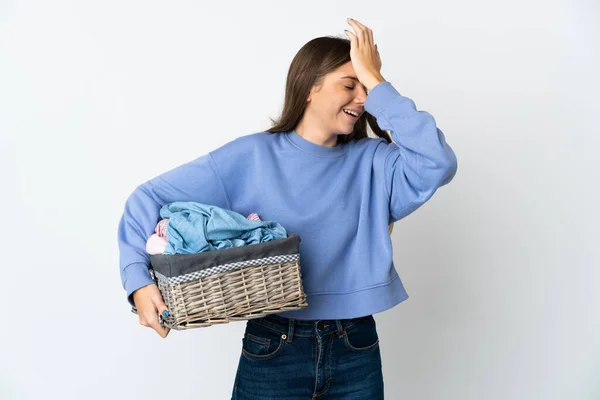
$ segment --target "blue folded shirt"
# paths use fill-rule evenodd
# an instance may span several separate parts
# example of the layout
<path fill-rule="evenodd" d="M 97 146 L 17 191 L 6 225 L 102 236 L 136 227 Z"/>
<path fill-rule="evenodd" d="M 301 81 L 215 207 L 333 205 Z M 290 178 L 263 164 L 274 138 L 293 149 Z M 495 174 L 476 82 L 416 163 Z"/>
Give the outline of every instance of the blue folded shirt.
<path fill-rule="evenodd" d="M 169 219 L 167 226 L 167 233 L 168 243 L 163 254 L 193 254 L 207 251 L 218 250 L 255 244 L 288 237 L 287 232 L 280 224 L 272 221 L 251 221 L 239 213 L 212 205 L 193 202 L 173 202 L 163 206 L 160 210 L 160 217 Z"/>

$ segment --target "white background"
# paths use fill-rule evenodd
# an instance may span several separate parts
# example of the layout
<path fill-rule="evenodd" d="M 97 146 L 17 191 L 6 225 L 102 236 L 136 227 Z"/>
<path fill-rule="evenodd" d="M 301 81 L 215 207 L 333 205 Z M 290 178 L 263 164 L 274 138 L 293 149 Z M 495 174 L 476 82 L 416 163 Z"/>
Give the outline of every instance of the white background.
<path fill-rule="evenodd" d="M 281 110 L 286 73 L 292 58 L 304 43 L 317 36 L 343 34 L 350 16 L 372 28 L 383 60 L 382 75 L 421 109 L 432 113 L 458 157 L 459 167 L 453 182 L 439 190 L 426 205 L 396 224 L 393 234 L 394 260 L 411 299 L 375 317 L 379 327 L 387 399 L 444 400 L 600 400 L 599 183 L 600 47 L 600 5 L 597 0 L 557 1 L 299 1 L 222 2 L 212 5 L 199 1 L 0 1 L 0 162 L 3 260 L 2 265 L 0 352 L 0 399 L 230 399 L 245 322 L 172 333 L 164 340 L 131 315 L 119 278 L 117 226 L 126 199 L 138 184 L 243 135 L 267 129 Z"/>

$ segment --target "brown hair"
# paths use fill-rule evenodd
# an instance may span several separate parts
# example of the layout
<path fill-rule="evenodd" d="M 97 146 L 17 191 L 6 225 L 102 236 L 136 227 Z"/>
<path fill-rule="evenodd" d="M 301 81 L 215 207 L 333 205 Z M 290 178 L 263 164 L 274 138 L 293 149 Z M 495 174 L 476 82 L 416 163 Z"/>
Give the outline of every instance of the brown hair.
<path fill-rule="evenodd" d="M 326 74 L 351 61 L 350 54 L 351 45 L 350 40 L 331 36 L 326 36 L 313 39 L 304 45 L 295 56 L 290 65 L 287 77 L 283 109 L 280 118 L 276 120 L 271 119 L 273 125 L 265 132 L 276 133 L 288 132 L 295 129 L 303 116 L 307 105 L 306 100 L 312 87 L 321 85 Z M 365 111 L 355 123 L 353 132 L 349 135 L 338 135 L 338 144 L 367 137 L 367 123 L 371 128 L 373 133 L 391 143 L 392 141 L 388 133 L 378 127 L 375 117 Z"/>

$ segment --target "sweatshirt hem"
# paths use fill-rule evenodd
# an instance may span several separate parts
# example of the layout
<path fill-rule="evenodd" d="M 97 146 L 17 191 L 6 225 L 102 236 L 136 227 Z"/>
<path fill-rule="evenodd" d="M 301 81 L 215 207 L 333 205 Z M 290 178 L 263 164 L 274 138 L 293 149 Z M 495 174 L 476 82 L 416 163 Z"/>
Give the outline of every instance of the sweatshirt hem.
<path fill-rule="evenodd" d="M 305 309 L 284 312 L 276 314 L 283 317 L 304 320 L 346 319 L 357 318 L 385 311 L 408 299 L 408 295 L 399 276 L 396 275 L 394 279 L 386 284 L 373 287 L 348 293 L 326 294 L 311 294 L 307 293 L 307 301 L 308 305 Z"/>

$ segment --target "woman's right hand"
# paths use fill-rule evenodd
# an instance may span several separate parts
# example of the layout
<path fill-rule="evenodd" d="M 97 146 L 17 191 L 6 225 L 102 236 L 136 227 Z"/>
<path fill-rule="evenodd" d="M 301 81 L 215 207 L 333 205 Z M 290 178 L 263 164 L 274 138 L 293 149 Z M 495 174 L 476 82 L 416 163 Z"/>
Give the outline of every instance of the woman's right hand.
<path fill-rule="evenodd" d="M 162 338 L 166 338 L 166 337 L 171 329 L 159 323 L 158 313 L 163 313 L 167 308 L 163 301 L 161 294 L 156 284 L 150 284 L 134 291 L 133 294 L 133 300 L 135 304 L 141 325 L 154 329 Z"/>

